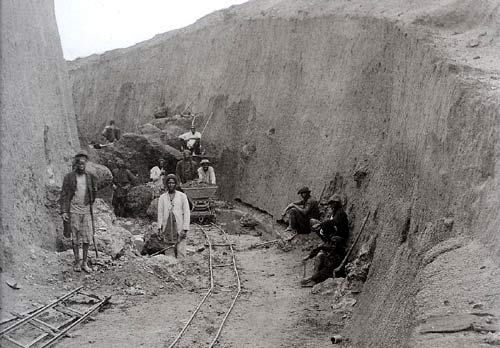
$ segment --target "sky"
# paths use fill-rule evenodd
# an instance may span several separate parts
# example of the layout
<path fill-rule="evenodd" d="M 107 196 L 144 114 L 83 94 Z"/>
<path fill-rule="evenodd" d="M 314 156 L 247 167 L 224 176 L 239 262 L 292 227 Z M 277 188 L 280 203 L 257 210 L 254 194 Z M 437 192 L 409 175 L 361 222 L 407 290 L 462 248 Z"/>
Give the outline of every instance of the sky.
<path fill-rule="evenodd" d="M 117 48 L 127 47 L 151 38 L 157 34 L 184 27 L 193 23 L 198 19 L 214 11 L 245 2 L 248 0 L 55 0 L 56 17 L 64 55 L 67 60 L 73 60 L 79 57 L 84 57 L 96 53 L 100 53 Z"/>

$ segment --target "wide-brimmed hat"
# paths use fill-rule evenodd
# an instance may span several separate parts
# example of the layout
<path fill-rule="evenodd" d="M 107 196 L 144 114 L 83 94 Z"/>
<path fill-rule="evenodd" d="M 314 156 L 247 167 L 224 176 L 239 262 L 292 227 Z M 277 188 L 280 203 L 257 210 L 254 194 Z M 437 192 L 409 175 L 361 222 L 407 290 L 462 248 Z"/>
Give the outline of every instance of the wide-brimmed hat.
<path fill-rule="evenodd" d="M 297 193 L 299 194 L 306 193 L 310 193 L 311 191 L 307 186 L 303 186 L 305 187 L 302 187 L 299 189 Z"/>
<path fill-rule="evenodd" d="M 209 164 L 210 164 L 210 161 L 207 159 L 202 159 L 200 162 L 200 164 L 206 164 L 204 163 Z"/>

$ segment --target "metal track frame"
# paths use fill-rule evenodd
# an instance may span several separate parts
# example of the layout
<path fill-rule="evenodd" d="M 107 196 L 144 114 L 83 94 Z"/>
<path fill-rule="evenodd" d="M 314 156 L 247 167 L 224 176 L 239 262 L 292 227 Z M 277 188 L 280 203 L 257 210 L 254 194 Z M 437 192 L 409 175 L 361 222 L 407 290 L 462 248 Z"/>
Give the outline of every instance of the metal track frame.
<path fill-rule="evenodd" d="M 173 348 L 177 343 L 186 331 L 200 309 L 212 292 L 214 288 L 213 268 L 215 267 L 213 264 L 213 245 L 207 232 L 200 224 L 197 225 L 204 234 L 209 248 L 209 265 L 210 283 L 210 287 L 201 300 L 187 322 L 171 344 L 167 348 Z M 229 243 L 226 245 L 230 248 L 232 259 L 232 264 L 237 280 L 237 292 L 231 303 L 230 307 L 226 312 L 224 317 L 217 331 L 215 336 L 208 347 L 212 348 L 217 342 L 228 317 L 232 310 L 241 292 L 241 282 L 237 266 L 234 249 L 227 237 L 226 232 L 216 224 L 212 223 L 212 226 L 214 226 L 222 232 L 225 240 Z"/>

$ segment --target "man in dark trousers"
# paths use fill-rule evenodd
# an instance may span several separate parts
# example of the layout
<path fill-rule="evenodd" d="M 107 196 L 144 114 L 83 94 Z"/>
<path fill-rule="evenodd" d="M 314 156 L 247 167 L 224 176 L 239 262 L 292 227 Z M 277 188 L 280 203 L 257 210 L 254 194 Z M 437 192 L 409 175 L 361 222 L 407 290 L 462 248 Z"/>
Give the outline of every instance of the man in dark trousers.
<path fill-rule="evenodd" d="M 88 251 L 90 242 L 93 237 L 91 214 L 91 205 L 95 202 L 96 188 L 96 178 L 85 170 L 88 159 L 88 155 L 84 150 L 75 155 L 73 165 L 73 171 L 65 175 L 63 182 L 60 200 L 60 212 L 64 223 L 70 226 L 72 244 L 75 260 L 73 269 L 78 273 L 81 269 L 90 274 L 91 269 L 88 265 Z M 82 262 L 80 262 L 79 249 L 79 244 L 82 244 L 83 255 L 82 256 Z"/>
<path fill-rule="evenodd" d="M 113 143 L 115 141 L 119 140 L 121 136 L 121 130 L 116 126 L 114 121 L 112 119 L 109 123 L 109 125 L 105 127 L 102 133 L 104 137 L 109 143 Z"/>
<path fill-rule="evenodd" d="M 183 159 L 178 162 L 176 166 L 176 175 L 180 183 L 185 183 L 194 180 L 198 178 L 198 171 L 197 173 L 198 166 L 196 162 L 191 159 L 191 154 L 190 150 L 183 150 Z"/>
<path fill-rule="evenodd" d="M 112 171 L 113 177 L 113 183 L 114 191 L 112 203 L 114 208 L 114 211 L 117 216 L 124 217 L 126 213 L 127 196 L 130 189 L 136 182 L 136 178 L 130 170 L 125 167 L 123 160 L 119 159 L 117 161 L 117 167 Z"/>
<path fill-rule="evenodd" d="M 330 198 L 328 203 L 331 209 L 331 215 L 321 223 L 314 219 L 312 228 L 318 235 L 322 239 L 323 243 L 319 246 L 311 251 L 309 255 L 303 258 L 304 264 L 308 260 L 316 257 L 314 272 L 312 276 L 305 278 L 301 280 L 301 285 L 307 287 L 312 286 L 325 280 L 333 276 L 334 269 L 340 265 L 345 255 L 345 246 L 349 233 L 349 225 L 347 215 L 342 206 L 340 195 L 334 195 Z"/>
<path fill-rule="evenodd" d="M 289 242 L 298 234 L 307 234 L 311 232 L 311 219 L 319 219 L 319 204 L 317 200 L 311 196 L 311 190 L 307 187 L 303 187 L 298 190 L 298 194 L 303 198 L 298 202 L 290 203 L 284 210 L 282 216 L 288 213 L 289 217 L 288 221 L 289 225 L 286 231 L 292 234 L 288 239 Z"/>

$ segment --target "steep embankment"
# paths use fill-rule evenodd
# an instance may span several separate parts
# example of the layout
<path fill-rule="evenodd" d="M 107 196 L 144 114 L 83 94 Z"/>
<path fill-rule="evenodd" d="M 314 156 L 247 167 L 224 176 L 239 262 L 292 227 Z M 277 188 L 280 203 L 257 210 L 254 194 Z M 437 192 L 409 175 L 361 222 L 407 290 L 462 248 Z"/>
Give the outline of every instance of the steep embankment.
<path fill-rule="evenodd" d="M 94 137 L 107 119 L 115 118 L 127 131 L 151 118 L 154 109 L 163 103 L 174 109 L 193 100 L 193 110 L 214 113 L 203 139 L 217 145 L 220 155 L 218 170 L 225 193 L 276 214 L 289 201 L 296 198 L 296 187 L 309 184 L 318 196 L 326 182 L 326 194 L 336 191 L 345 194 L 356 234 L 365 215 L 372 211 L 366 231 L 377 239 L 372 269 L 350 326 L 350 337 L 358 347 L 444 346 L 435 335 L 421 336 L 418 332 L 418 320 L 433 314 L 458 313 L 470 310 L 470 301 L 483 301 L 489 312 L 500 314 L 494 291 L 474 292 L 476 281 L 489 281 L 498 272 L 500 241 L 496 232 L 499 188 L 498 172 L 498 71 L 493 69 L 499 46 L 496 38 L 499 13 L 494 1 L 478 3 L 471 1 L 377 1 L 255 1 L 208 16 L 191 27 L 159 36 L 134 47 L 74 61 L 69 65 L 75 103 L 84 137 Z M 467 347 L 478 339 L 475 335 L 450 334 Z M 451 255 L 457 260 L 469 260 L 463 268 L 449 262 Z M 445 284 L 455 284 L 449 292 Z M 482 272 L 472 279 L 468 274 Z M 470 257 L 480 252 L 482 257 Z"/>
<path fill-rule="evenodd" d="M 47 197 L 46 187 L 61 183 L 63 174 L 70 168 L 69 160 L 79 146 L 73 106 L 66 65 L 62 55 L 52 0 L 34 1 L 7 0 L 0 3 L 0 48 L 1 56 L 0 105 L 1 125 L 0 132 L 1 164 L 0 197 L 1 237 L 3 265 L 10 267 L 12 261 L 23 256 L 31 248 L 38 246 L 54 246 L 55 230 L 47 211 L 48 198 L 53 200 L 59 197 Z"/>

